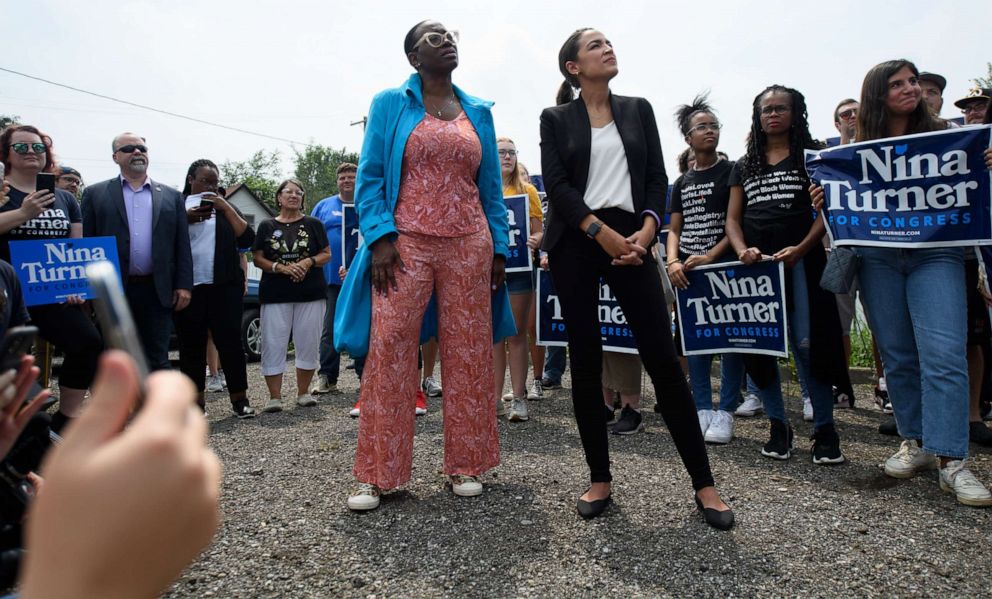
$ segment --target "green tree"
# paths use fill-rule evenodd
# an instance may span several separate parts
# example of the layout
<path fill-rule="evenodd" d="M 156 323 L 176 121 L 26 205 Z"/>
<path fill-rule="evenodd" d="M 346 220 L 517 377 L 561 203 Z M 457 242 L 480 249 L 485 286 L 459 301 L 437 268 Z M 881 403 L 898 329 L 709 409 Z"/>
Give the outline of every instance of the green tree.
<path fill-rule="evenodd" d="M 992 88 L 992 63 L 987 63 L 987 71 L 984 77 L 972 79 L 972 81 L 977 87 L 986 88 Z"/>
<path fill-rule="evenodd" d="M 278 150 L 259 150 L 248 159 L 244 161 L 226 161 L 219 166 L 221 186 L 230 187 L 239 183 L 247 186 L 263 201 L 275 208 L 275 191 L 283 177 L 281 167 L 281 158 Z"/>
<path fill-rule="evenodd" d="M 11 125 L 14 124 L 20 123 L 20 116 L 16 115 L 0 114 L 0 131 L 1 131 Z"/>
<path fill-rule="evenodd" d="M 307 146 L 303 151 L 294 149 L 294 156 L 295 167 L 294 176 L 303 183 L 306 191 L 306 200 L 307 210 L 312 209 L 314 205 L 322 199 L 337 193 L 336 170 L 342 162 L 358 163 L 358 153 L 350 153 L 344 148 L 337 150 L 330 147 L 316 144 Z"/>

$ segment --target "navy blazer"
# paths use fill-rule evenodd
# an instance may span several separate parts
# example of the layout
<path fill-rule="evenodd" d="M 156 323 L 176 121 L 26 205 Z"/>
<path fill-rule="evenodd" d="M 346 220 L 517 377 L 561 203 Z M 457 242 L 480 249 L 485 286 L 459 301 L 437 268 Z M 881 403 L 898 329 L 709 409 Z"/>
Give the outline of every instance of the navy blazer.
<path fill-rule="evenodd" d="M 178 289 L 193 290 L 193 276 L 191 248 L 184 200 L 178 190 L 151 180 L 151 189 L 153 210 L 152 239 L 152 253 L 154 264 L 153 278 L 157 295 L 163 307 L 172 308 L 173 290 Z M 111 236 L 116 237 L 118 255 L 125 288 L 129 269 L 130 232 L 120 176 L 88 186 L 84 191 L 81 202 L 84 237 Z"/>
<path fill-rule="evenodd" d="M 566 228 L 578 228 L 582 220 L 593 211 L 584 202 L 589 169 L 591 146 L 591 126 L 584 100 L 580 97 L 568 103 L 544 109 L 540 118 L 540 138 L 542 173 L 547 195 L 549 208 L 542 248 L 548 251 L 557 244 Z M 656 123 L 651 104 L 644 98 L 619 96 L 610 93 L 610 102 L 614 120 L 624 147 L 630 176 L 635 213 L 642 214 L 649 211 L 660 220 L 664 216 L 668 181 Z"/>

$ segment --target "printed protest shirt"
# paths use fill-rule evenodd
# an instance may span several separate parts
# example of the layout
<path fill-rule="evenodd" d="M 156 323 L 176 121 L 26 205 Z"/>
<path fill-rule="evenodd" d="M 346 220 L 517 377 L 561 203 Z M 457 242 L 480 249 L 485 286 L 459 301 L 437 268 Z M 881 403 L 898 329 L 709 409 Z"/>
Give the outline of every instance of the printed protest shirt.
<path fill-rule="evenodd" d="M 682 213 L 683 219 L 682 231 L 679 237 L 679 252 L 690 255 L 699 255 L 704 254 L 714 247 L 725 235 L 725 224 L 727 208 L 729 200 L 729 177 L 734 165 L 732 161 L 721 160 L 710 168 L 700 171 L 690 170 L 676 180 L 672 189 L 670 213 Z"/>
<path fill-rule="evenodd" d="M 54 202 L 44 211 L 36 217 L 28 220 L 0 236 L 0 258 L 6 261 L 10 261 L 9 241 L 47 239 L 69 237 L 71 223 L 81 223 L 81 213 L 79 205 L 75 197 L 63 190 L 56 190 Z M 15 188 L 11 187 L 8 194 L 9 201 L 0 208 L 0 212 L 19 210 L 28 194 Z"/>
<path fill-rule="evenodd" d="M 771 254 L 785 247 L 799 244 L 809 231 L 813 218 L 808 182 L 801 168 L 801 164 L 797 158 L 790 156 L 774 165 L 768 165 L 757 175 L 744 181 L 743 161 L 738 161 L 732 170 L 729 180 L 730 186 L 743 186 L 745 197 L 742 227 L 747 244 L 759 248 L 763 253 Z"/>

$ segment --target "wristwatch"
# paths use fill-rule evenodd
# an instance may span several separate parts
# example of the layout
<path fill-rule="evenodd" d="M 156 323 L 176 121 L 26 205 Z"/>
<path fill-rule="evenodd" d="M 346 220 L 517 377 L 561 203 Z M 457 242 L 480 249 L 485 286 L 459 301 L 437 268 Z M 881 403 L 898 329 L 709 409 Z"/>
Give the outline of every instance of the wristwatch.
<path fill-rule="evenodd" d="M 602 223 L 599 221 L 595 221 L 589 225 L 586 230 L 585 233 L 590 239 L 594 239 L 595 237 L 600 231 L 602 227 Z"/>

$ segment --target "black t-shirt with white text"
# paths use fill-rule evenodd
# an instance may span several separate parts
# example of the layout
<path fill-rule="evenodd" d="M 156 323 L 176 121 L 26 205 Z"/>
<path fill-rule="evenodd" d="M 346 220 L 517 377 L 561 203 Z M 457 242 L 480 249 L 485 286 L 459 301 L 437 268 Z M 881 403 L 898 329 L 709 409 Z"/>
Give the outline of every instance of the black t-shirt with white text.
<path fill-rule="evenodd" d="M 673 186 L 671 197 L 670 213 L 682 213 L 683 223 L 679 239 L 679 253 L 690 255 L 702 255 L 714 247 L 725 236 L 725 224 L 727 208 L 729 200 L 729 178 L 734 165 L 733 161 L 721 160 L 709 168 L 700 171 L 690 170 L 676 180 Z"/>
<path fill-rule="evenodd" d="M 290 264 L 309 257 L 314 257 L 329 245 L 326 232 L 321 220 L 305 215 L 302 219 L 289 223 L 281 223 L 274 218 L 268 219 L 259 224 L 252 250 L 261 250 L 266 259 L 283 264 Z M 303 281 L 295 284 L 286 274 L 278 274 L 264 271 L 259 284 L 259 301 L 264 304 L 279 303 L 309 302 L 326 298 L 326 284 L 322 268 L 311 267 Z"/>
<path fill-rule="evenodd" d="M 744 193 L 742 228 L 747 246 L 758 247 L 764 254 L 772 254 L 785 247 L 797 245 L 804 239 L 813 223 L 813 213 L 809 191 L 809 182 L 801 166 L 792 155 L 773 165 L 768 165 L 757 175 L 744 181 L 743 161 L 738 161 L 731 173 L 729 181 L 729 186 L 742 186 Z"/>
<path fill-rule="evenodd" d="M 44 211 L 34 218 L 27 221 L 0 235 L 0 259 L 10 262 L 9 241 L 15 241 L 61 238 L 70 237 L 70 224 L 81 223 L 81 211 L 75 196 L 61 189 L 56 189 L 54 202 Z M 24 200 L 29 194 L 15 188 L 11 187 L 8 194 L 9 201 L 0 208 L 0 213 L 18 210 L 22 205 Z"/>

